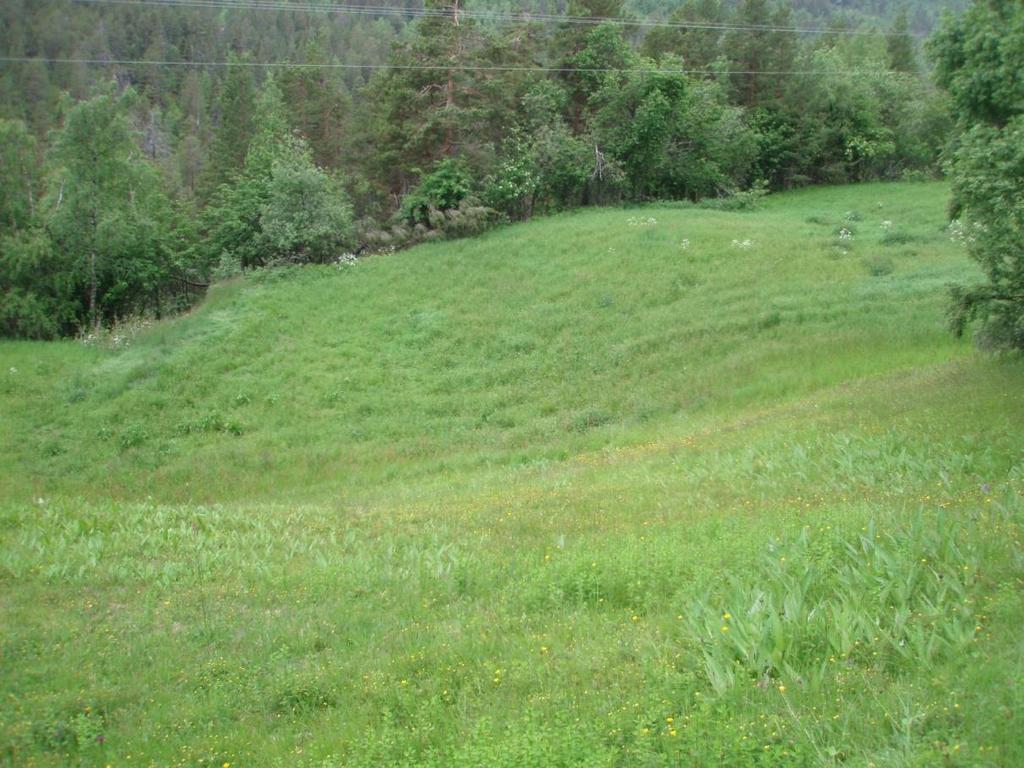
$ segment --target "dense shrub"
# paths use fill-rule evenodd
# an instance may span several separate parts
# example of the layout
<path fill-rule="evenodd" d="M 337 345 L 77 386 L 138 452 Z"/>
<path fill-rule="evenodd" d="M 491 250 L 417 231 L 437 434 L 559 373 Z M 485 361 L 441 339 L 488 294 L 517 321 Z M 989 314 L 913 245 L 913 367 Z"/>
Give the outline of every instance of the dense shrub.
<path fill-rule="evenodd" d="M 403 199 L 399 217 L 411 225 L 423 225 L 429 228 L 439 228 L 434 224 L 439 224 L 441 220 L 437 219 L 436 212 L 442 212 L 458 208 L 462 201 L 468 197 L 472 188 L 472 180 L 465 164 L 456 159 L 446 158 L 438 163 L 430 173 L 424 176 L 420 184 Z M 432 210 L 435 214 L 432 219 Z"/>
<path fill-rule="evenodd" d="M 291 261 L 323 263 L 331 258 L 344 245 L 351 241 L 353 229 L 351 210 L 340 187 L 334 179 L 310 163 L 295 163 L 279 162 L 274 165 L 267 187 L 267 198 L 261 210 L 261 221 L 264 235 L 269 246 L 278 258 Z"/>

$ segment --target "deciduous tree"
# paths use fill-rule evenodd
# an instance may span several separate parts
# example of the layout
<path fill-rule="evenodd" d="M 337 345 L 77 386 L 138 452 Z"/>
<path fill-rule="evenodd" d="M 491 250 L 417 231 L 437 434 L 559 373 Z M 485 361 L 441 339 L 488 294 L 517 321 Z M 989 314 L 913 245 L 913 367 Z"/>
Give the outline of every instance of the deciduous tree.
<path fill-rule="evenodd" d="M 961 333 L 972 319 L 982 320 L 985 340 L 1024 349 L 1024 6 L 1016 0 L 977 0 L 961 19 L 948 18 L 930 46 L 940 84 L 949 90 L 961 133 L 951 165 L 954 189 L 954 206 L 962 223 L 960 230 L 971 254 L 985 272 L 986 283 L 953 289 L 952 324 Z"/>
<path fill-rule="evenodd" d="M 123 108 L 123 99 L 107 92 L 69 108 L 65 124 L 54 145 L 51 159 L 58 168 L 51 180 L 46 225 L 56 247 L 68 256 L 74 267 L 76 284 L 83 287 L 85 312 L 90 326 L 97 326 L 103 318 L 111 318 L 145 307 L 156 299 L 160 284 L 169 277 L 172 258 L 168 241 L 173 215 L 156 170 L 140 155 Z"/>

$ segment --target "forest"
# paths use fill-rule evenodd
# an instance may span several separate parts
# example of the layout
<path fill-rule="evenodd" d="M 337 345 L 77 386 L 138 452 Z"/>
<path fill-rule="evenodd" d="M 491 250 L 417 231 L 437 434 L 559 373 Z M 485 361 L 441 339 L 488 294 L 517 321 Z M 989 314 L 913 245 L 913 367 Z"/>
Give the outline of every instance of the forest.
<path fill-rule="evenodd" d="M 750 205 L 766 192 L 808 185 L 935 176 L 953 124 L 946 96 L 934 86 L 922 43 L 937 17 L 934 3 L 832 3 L 694 0 L 675 4 L 585 0 L 563 7 L 540 3 L 527 14 L 511 6 L 434 2 L 346 11 L 330 4 L 148 1 L 80 2 L 19 0 L 0 9 L 0 111 L 4 158 L 0 189 L 0 330 L 7 336 L 41 338 L 74 335 L 130 316 L 167 314 L 188 306 L 211 280 L 245 269 L 279 263 L 320 263 L 446 236 L 470 235 L 504 222 L 582 206 L 661 200 L 719 201 L 723 205 Z"/>

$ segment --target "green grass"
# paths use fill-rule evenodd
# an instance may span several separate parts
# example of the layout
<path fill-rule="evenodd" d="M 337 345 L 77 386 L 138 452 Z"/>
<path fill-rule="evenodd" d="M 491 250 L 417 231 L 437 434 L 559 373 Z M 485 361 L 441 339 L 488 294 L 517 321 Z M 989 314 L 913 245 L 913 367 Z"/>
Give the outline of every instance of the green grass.
<path fill-rule="evenodd" d="M 1024 367 L 1019 357 L 982 356 L 943 328 L 944 285 L 976 276 L 972 264 L 944 232 L 945 186 L 909 183 L 814 190 L 772 197 L 758 212 L 734 213 L 674 205 L 575 213 L 339 267 L 261 273 L 217 288 L 192 315 L 155 325 L 118 351 L 67 344 L 0 344 L 0 649 L 0 747 L 13 765 L 550 766 L 1007 766 L 1024 764 L 1022 617 L 1024 495 Z"/>

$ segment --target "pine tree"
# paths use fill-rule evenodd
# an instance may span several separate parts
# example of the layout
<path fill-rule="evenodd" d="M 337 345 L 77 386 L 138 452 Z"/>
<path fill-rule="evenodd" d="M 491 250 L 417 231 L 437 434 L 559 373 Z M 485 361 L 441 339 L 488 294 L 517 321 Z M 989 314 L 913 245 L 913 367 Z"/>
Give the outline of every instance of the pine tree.
<path fill-rule="evenodd" d="M 599 73 L 589 73 L 577 71 L 598 61 L 592 46 L 591 34 L 596 31 L 594 27 L 580 24 L 564 24 L 557 31 L 551 40 L 551 58 L 561 70 L 559 77 L 569 96 L 569 122 L 574 135 L 585 132 L 589 97 L 601 85 Z M 622 16 L 623 0 L 570 0 L 569 13 L 574 16 L 615 18 Z M 579 58 L 589 46 L 591 51 L 583 62 Z M 616 63 L 605 58 L 609 66 L 614 68 Z"/>
<path fill-rule="evenodd" d="M 230 59 L 236 66 L 230 66 L 217 106 L 217 123 L 203 180 L 200 189 L 201 197 L 208 199 L 219 186 L 229 180 L 232 174 L 241 169 L 254 131 L 254 113 L 255 107 L 253 82 L 251 69 L 243 65 L 245 60 L 234 57 Z"/>
<path fill-rule="evenodd" d="M 201 140 L 195 131 L 191 131 L 181 139 L 176 150 L 177 174 L 181 191 L 191 198 L 195 196 L 198 184 L 203 172 L 205 158 Z"/>
<path fill-rule="evenodd" d="M 325 67 L 332 61 L 322 36 L 304 47 L 300 54 L 301 63 L 309 66 L 284 70 L 280 77 L 280 87 L 288 107 L 290 121 L 308 143 L 317 164 L 323 167 L 334 168 L 340 167 L 345 147 L 346 128 L 351 110 L 351 99 L 338 73 Z"/>
<path fill-rule="evenodd" d="M 887 43 L 888 65 L 891 70 L 912 74 L 917 72 L 917 65 L 913 42 L 909 32 L 909 24 L 905 8 L 898 15 L 891 28 Z"/>
<path fill-rule="evenodd" d="M 643 52 L 656 60 L 666 54 L 680 56 L 686 69 L 707 69 L 721 54 L 722 30 L 717 28 L 664 27 L 651 30 L 644 39 Z M 672 22 L 695 23 L 713 25 L 726 23 L 727 19 L 721 0 L 688 0 L 670 15 L 668 20 Z"/>
<path fill-rule="evenodd" d="M 363 92 L 375 107 L 372 118 L 364 122 L 365 130 L 375 137 L 363 158 L 371 174 L 386 182 L 392 194 L 405 194 L 414 181 L 441 159 L 477 154 L 486 139 L 480 132 L 480 87 L 484 74 L 473 69 L 488 44 L 476 21 L 461 16 L 461 0 L 429 0 L 427 7 L 444 13 L 418 20 L 412 41 L 396 48 L 390 59 L 395 68 L 374 78 Z"/>
<path fill-rule="evenodd" d="M 737 74 L 733 75 L 733 83 L 738 102 L 747 107 L 763 106 L 781 98 L 785 78 L 773 73 L 788 71 L 792 69 L 796 51 L 793 34 L 771 29 L 792 25 L 791 12 L 787 6 L 773 7 L 769 0 L 743 0 L 735 16 L 735 24 L 763 28 L 753 31 L 748 29 L 738 30 L 727 35 L 725 39 L 726 51 L 732 68 Z"/>
<path fill-rule="evenodd" d="M 20 80 L 17 86 L 24 100 L 23 116 L 30 129 L 38 136 L 42 137 L 53 123 L 57 104 L 56 92 L 52 85 L 46 64 L 41 61 L 32 61 L 19 68 Z"/>

